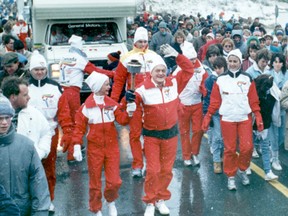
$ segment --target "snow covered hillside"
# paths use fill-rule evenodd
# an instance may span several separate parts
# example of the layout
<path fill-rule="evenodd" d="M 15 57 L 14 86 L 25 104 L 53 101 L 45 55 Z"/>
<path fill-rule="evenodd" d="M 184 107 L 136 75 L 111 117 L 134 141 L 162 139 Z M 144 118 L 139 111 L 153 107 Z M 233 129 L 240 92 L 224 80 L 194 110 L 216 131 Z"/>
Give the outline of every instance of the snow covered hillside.
<path fill-rule="evenodd" d="M 205 17 L 213 12 L 215 18 L 218 19 L 219 13 L 223 11 L 225 13 L 224 20 L 228 20 L 234 15 L 235 19 L 240 16 L 244 18 L 253 17 L 251 18 L 259 17 L 261 22 L 269 26 L 275 26 L 275 5 L 277 5 L 279 9 L 279 16 L 276 23 L 279 23 L 284 27 L 288 20 L 288 4 L 282 1 L 272 0 L 217 0 L 137 0 L 138 4 L 138 10 L 142 10 L 144 2 L 147 10 L 153 13 L 160 12 L 165 12 L 170 13 L 173 15 L 178 15 L 183 14 L 196 16 L 198 12 Z"/>

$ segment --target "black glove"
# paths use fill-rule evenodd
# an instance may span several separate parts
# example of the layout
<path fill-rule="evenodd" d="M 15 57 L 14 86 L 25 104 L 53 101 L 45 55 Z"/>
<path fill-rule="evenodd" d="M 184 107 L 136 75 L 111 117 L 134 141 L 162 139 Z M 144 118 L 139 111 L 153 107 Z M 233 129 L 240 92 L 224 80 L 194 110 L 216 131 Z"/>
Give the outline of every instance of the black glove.
<path fill-rule="evenodd" d="M 127 102 L 129 103 L 130 102 L 134 102 L 136 98 L 136 96 L 134 92 L 134 90 L 128 90 L 127 92 L 126 90 L 125 97 Z"/>

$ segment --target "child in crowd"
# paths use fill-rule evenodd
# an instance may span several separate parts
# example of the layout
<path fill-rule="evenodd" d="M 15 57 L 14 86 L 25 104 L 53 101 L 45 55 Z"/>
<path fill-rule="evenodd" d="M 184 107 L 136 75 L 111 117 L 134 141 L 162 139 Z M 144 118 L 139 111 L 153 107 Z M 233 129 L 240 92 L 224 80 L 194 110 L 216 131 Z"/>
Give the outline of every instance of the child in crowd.
<path fill-rule="evenodd" d="M 217 173 L 222 173 L 221 159 L 221 155 L 223 152 L 223 141 L 221 131 L 220 120 L 220 116 L 218 110 L 212 117 L 212 119 L 211 124 L 214 126 L 211 126 L 211 130 L 212 130 L 210 134 L 212 135 L 211 152 L 213 155 L 213 161 L 214 173 L 219 174 Z M 203 113 L 206 114 L 210 103 L 210 97 L 212 90 L 214 84 L 218 76 L 227 70 L 227 63 L 225 58 L 221 56 L 218 56 L 215 60 L 213 64 L 214 71 L 212 73 L 206 80 L 205 83 L 205 87 L 207 91 L 207 93 L 206 97 L 204 97 L 203 109 Z"/>
<path fill-rule="evenodd" d="M 87 144 L 87 159 L 89 178 L 89 201 L 90 211 L 96 213 L 96 216 L 102 216 L 101 208 L 102 208 L 101 176 L 102 168 L 104 167 L 106 182 L 106 186 L 104 192 L 104 196 L 108 203 L 109 216 L 117 216 L 117 210 L 114 202 L 118 197 L 118 192 L 122 182 L 120 176 L 120 153 L 117 138 L 118 137 L 116 128 L 114 124 L 115 120 L 122 125 L 128 124 L 130 119 L 128 112 L 133 112 L 136 108 L 136 104 L 132 102 L 127 104 L 127 112 L 121 109 L 117 103 L 108 96 L 110 88 L 108 76 L 95 72 L 93 72 L 85 81 L 91 89 L 93 93 L 87 98 L 85 102 L 78 111 L 75 116 L 75 129 L 73 135 L 72 142 L 74 145 L 74 158 L 78 161 L 82 161 L 81 144 L 83 143 L 82 138 L 86 132 L 88 125 Z"/>

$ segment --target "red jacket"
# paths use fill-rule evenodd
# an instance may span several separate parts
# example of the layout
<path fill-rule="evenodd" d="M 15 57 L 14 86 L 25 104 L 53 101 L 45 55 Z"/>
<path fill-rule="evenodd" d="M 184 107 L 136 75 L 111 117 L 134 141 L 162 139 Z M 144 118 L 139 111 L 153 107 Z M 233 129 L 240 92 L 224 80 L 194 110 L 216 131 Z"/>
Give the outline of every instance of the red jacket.
<path fill-rule="evenodd" d="M 72 144 L 82 144 L 82 138 L 86 132 L 87 126 L 89 127 L 88 131 L 87 136 L 88 143 L 96 146 L 97 147 L 103 148 L 108 146 L 112 148 L 118 148 L 118 137 L 116 128 L 114 124 L 115 119 L 120 125 L 125 125 L 129 123 L 130 118 L 125 110 L 121 109 L 117 103 L 107 96 L 104 96 L 104 101 L 105 105 L 98 105 L 95 101 L 92 93 L 86 100 L 84 104 L 80 107 L 75 116 L 75 127 L 72 140 Z"/>

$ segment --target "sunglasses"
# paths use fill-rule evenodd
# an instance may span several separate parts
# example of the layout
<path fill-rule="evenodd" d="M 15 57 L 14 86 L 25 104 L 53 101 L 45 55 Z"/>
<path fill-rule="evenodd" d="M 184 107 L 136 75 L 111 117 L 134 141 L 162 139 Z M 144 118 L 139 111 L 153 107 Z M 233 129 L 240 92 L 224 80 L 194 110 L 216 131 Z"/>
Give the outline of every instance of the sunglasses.
<path fill-rule="evenodd" d="M 228 34 L 232 34 L 231 33 L 230 31 L 228 31 L 224 33 Z"/>
<path fill-rule="evenodd" d="M 229 45 L 224 45 L 225 48 L 231 48 L 233 46 Z"/>

